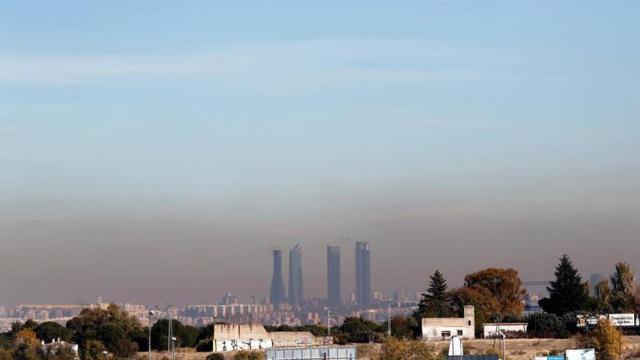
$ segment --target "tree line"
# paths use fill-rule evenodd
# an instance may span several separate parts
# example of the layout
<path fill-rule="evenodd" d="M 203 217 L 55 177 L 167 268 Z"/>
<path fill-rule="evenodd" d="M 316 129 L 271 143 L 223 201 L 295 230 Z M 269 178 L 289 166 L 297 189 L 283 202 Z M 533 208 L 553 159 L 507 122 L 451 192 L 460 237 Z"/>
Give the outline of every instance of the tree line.
<path fill-rule="evenodd" d="M 423 317 L 441 317 L 462 316 L 465 304 L 475 306 L 476 333 L 480 335 L 484 322 L 528 322 L 528 337 L 546 337 L 565 338 L 577 333 L 576 321 L 579 314 L 628 313 L 640 313 L 640 292 L 632 268 L 626 263 L 618 263 L 609 279 L 603 280 L 596 284 L 590 284 L 582 279 L 568 256 L 564 254 L 555 269 L 555 279 L 547 286 L 549 296 L 539 302 L 544 311 L 523 317 L 523 297 L 526 293 L 516 269 L 489 268 L 465 275 L 463 287 L 449 289 L 444 275 L 438 269 L 431 275 L 416 310 L 407 317 L 396 316 L 391 319 L 392 338 L 408 340 L 421 338 L 421 322 Z M 148 351 L 148 327 L 143 327 L 137 319 L 112 303 L 105 309 L 86 309 L 62 326 L 54 322 L 37 323 L 31 320 L 21 323 L 14 323 L 10 331 L 0 334 L 0 360 L 72 360 L 74 354 L 62 346 L 44 348 L 40 346 L 41 341 L 48 343 L 55 339 L 78 344 L 80 357 L 84 360 L 103 360 L 107 357 L 120 358 L 132 358 L 138 351 Z M 376 342 L 386 341 L 387 322 L 380 324 L 357 317 L 348 317 L 342 325 L 332 328 L 331 336 L 336 344 Z M 198 351 L 209 352 L 212 348 L 213 324 L 198 328 L 172 320 L 177 347 L 194 348 Z M 153 350 L 166 351 L 169 320 L 163 319 L 153 324 L 151 330 Z M 327 336 L 327 327 L 318 325 L 267 327 L 268 331 L 308 331 L 317 336 Z M 398 343 L 389 343 L 397 347 Z"/>
<path fill-rule="evenodd" d="M 51 321 L 40 323 L 28 320 L 24 323 L 14 322 L 10 331 L 0 334 L 0 360 L 70 360 L 75 357 L 68 347 L 59 342 L 57 346 L 42 347 L 40 342 L 51 343 L 54 339 L 79 345 L 79 356 L 85 360 L 103 360 L 107 358 L 131 358 L 140 351 L 148 351 L 148 327 L 143 327 L 139 320 L 114 304 L 109 304 L 106 309 L 85 309 L 77 316 L 68 321 L 66 327 Z M 212 345 L 213 324 L 199 328 L 183 324 L 176 320 L 172 320 L 173 331 L 176 338 L 176 347 L 189 347 L 204 351 L 211 351 Z M 154 323 L 151 328 L 152 344 L 152 350 L 163 351 L 167 350 L 167 337 L 169 320 L 163 319 Z"/>
<path fill-rule="evenodd" d="M 578 331 L 576 324 L 578 315 L 617 313 L 640 313 L 640 292 L 634 271 L 629 264 L 623 262 L 617 263 L 611 276 L 595 284 L 584 281 L 568 255 L 563 255 L 555 269 L 554 278 L 547 287 L 548 297 L 541 299 L 539 304 L 544 312 L 534 313 L 526 317 L 522 317 L 523 305 L 523 296 L 526 292 L 516 270 L 491 268 L 465 275 L 463 288 L 448 289 L 446 280 L 441 272 L 437 270 L 430 276 L 428 286 L 422 295 L 417 309 L 407 321 L 405 327 L 414 328 L 413 335 L 418 336 L 422 317 L 431 317 L 462 316 L 463 305 L 474 305 L 476 310 L 476 334 L 480 335 L 484 322 L 528 322 L 528 337 L 548 337 L 565 338 Z"/>

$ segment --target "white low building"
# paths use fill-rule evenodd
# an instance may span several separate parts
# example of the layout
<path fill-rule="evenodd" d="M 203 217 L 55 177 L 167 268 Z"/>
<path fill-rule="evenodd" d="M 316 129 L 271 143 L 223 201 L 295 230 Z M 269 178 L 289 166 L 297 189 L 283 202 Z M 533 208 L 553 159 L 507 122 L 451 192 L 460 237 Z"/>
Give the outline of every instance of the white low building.
<path fill-rule="evenodd" d="M 501 337 L 503 333 L 507 337 L 518 337 L 521 335 L 526 335 L 527 331 L 527 323 L 485 323 L 483 326 L 483 338 L 492 338 Z"/>
<path fill-rule="evenodd" d="M 427 340 L 448 340 L 455 335 L 465 339 L 475 339 L 475 314 L 474 307 L 470 305 L 464 307 L 464 317 L 460 318 L 422 318 L 422 339 Z"/>

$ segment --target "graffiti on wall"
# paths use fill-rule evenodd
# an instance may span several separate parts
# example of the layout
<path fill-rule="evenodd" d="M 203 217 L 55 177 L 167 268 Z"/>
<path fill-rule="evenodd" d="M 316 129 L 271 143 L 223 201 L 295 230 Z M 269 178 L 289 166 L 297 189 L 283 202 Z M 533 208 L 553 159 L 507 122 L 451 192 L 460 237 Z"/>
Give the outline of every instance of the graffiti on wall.
<path fill-rule="evenodd" d="M 228 340 L 216 340 L 215 345 L 215 350 L 224 352 L 228 351 L 251 350 L 256 350 L 272 348 L 273 347 L 273 343 L 271 339 L 252 339 L 248 340 L 236 339 L 230 339 Z"/>

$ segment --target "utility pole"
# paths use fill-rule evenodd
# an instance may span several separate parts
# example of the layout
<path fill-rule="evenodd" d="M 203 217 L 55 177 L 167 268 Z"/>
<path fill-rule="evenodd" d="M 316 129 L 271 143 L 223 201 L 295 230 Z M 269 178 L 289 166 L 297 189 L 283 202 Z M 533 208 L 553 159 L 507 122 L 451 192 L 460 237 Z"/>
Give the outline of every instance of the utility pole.
<path fill-rule="evenodd" d="M 171 305 L 167 306 L 168 321 L 168 325 L 167 344 L 167 351 L 171 351 L 172 347 L 171 348 L 173 335 L 172 322 Z"/>
<path fill-rule="evenodd" d="M 391 325 L 391 300 L 388 300 L 387 317 L 387 336 L 390 337 L 391 337 L 392 332 Z"/>

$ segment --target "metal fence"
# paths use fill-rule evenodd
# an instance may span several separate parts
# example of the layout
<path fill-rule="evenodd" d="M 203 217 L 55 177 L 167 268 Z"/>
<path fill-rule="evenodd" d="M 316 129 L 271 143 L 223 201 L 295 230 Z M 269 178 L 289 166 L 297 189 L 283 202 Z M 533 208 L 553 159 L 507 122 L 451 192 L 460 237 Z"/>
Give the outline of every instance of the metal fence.
<path fill-rule="evenodd" d="M 357 360 L 357 351 L 355 347 L 318 347 L 316 348 L 288 348 L 268 349 L 266 353 L 266 360 Z"/>

